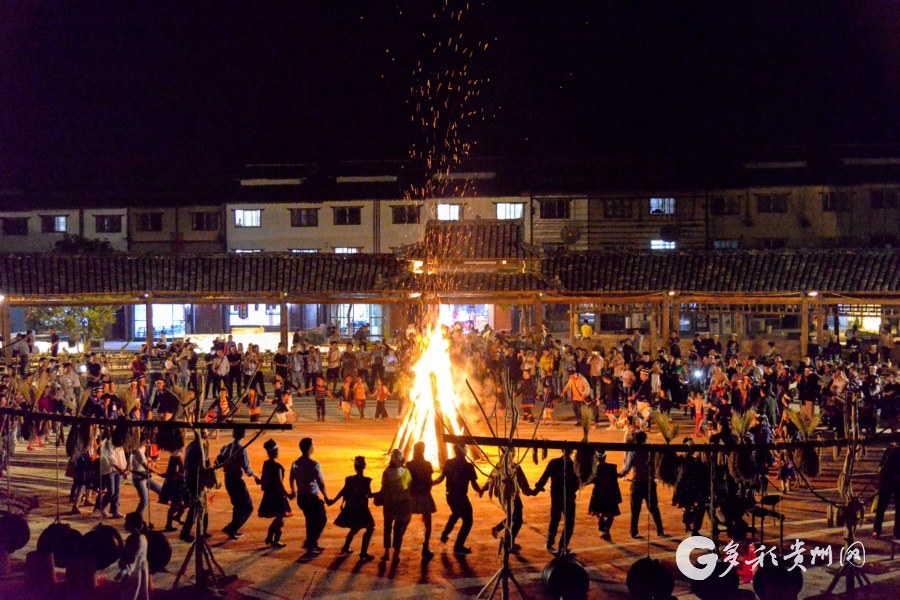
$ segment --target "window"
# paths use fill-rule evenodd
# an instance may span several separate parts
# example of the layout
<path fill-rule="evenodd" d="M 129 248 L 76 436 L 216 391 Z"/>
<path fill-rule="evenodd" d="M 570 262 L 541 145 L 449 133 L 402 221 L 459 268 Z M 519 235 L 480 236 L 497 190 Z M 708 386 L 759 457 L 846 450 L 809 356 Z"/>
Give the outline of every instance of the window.
<path fill-rule="evenodd" d="M 893 234 L 879 234 L 871 236 L 871 246 L 880 248 L 889 247 L 897 247 L 898 243 L 898 236 Z"/>
<path fill-rule="evenodd" d="M 122 215 L 95 215 L 95 227 L 96 233 L 121 233 L 122 229 Z"/>
<path fill-rule="evenodd" d="M 215 212 L 196 212 L 191 214 L 191 225 L 193 231 L 219 231 L 219 213 Z"/>
<path fill-rule="evenodd" d="M 65 233 L 67 230 L 67 216 L 63 215 L 43 215 L 41 218 L 41 223 L 42 233 Z"/>
<path fill-rule="evenodd" d="M 757 210 L 758 213 L 786 213 L 789 194 L 786 193 L 782 194 L 756 194 Z"/>
<path fill-rule="evenodd" d="M 318 253 L 318 249 L 291 249 L 292 254 L 293 253 Z"/>
<path fill-rule="evenodd" d="M 823 212 L 846 212 L 851 210 L 851 201 L 852 195 L 848 192 L 822 192 L 822 208 Z"/>
<path fill-rule="evenodd" d="M 17 235 L 22 236 L 28 234 L 28 217 L 23 218 L 3 218 L 2 223 L 3 235 L 10 235 L 8 236 Z"/>
<path fill-rule="evenodd" d="M 252 210 L 236 209 L 234 212 L 234 223 L 235 227 L 261 227 L 261 210 Z"/>
<path fill-rule="evenodd" d="M 609 199 L 604 201 L 604 217 L 612 219 L 629 219 L 633 217 L 633 203 L 631 198 L 617 198 L 615 199 Z"/>
<path fill-rule="evenodd" d="M 739 240 L 735 239 L 722 239 L 718 240 L 713 240 L 713 249 L 737 249 L 739 246 Z"/>
<path fill-rule="evenodd" d="M 650 215 L 673 215 L 675 212 L 675 198 L 650 198 Z"/>
<path fill-rule="evenodd" d="M 676 242 L 672 241 L 658 240 L 650 240 L 650 246 L 651 250 L 674 250 L 676 247 Z"/>
<path fill-rule="evenodd" d="M 540 199 L 540 215 L 541 219 L 547 219 L 564 220 L 570 218 L 570 199 Z"/>
<path fill-rule="evenodd" d="M 457 204 L 437 204 L 437 219 L 444 221 L 453 221 L 460 220 L 461 216 L 461 205 Z"/>
<path fill-rule="evenodd" d="M 520 203 L 496 203 L 496 211 L 497 219 L 519 219 L 523 218 L 524 210 L 524 204 Z"/>
<path fill-rule="evenodd" d="M 360 248 L 354 247 L 337 247 L 333 250 L 335 254 L 355 254 L 359 253 Z"/>
<path fill-rule="evenodd" d="M 333 207 L 333 225 L 361 225 L 361 207 Z"/>
<path fill-rule="evenodd" d="M 883 209 L 896 208 L 898 195 L 897 190 L 873 190 L 870 192 L 871 208 L 876 209 Z"/>
<path fill-rule="evenodd" d="M 781 249 L 785 247 L 785 238 L 764 238 L 760 240 L 760 244 L 763 249 Z"/>
<path fill-rule="evenodd" d="M 709 199 L 710 204 L 709 207 L 711 215 L 720 216 L 735 216 L 740 215 L 741 212 L 740 197 L 713 197 Z"/>
<path fill-rule="evenodd" d="M 263 251 L 260 249 L 235 249 L 234 252 L 237 253 L 259 253 Z"/>
<path fill-rule="evenodd" d="M 290 209 L 291 221 L 291 227 L 318 227 L 318 208 L 297 208 L 295 209 Z"/>
<path fill-rule="evenodd" d="M 392 206 L 392 224 L 418 224 L 420 220 L 420 206 L 416 205 L 401 205 L 397 206 Z"/>
<path fill-rule="evenodd" d="M 158 232 L 162 231 L 162 213 L 139 213 L 135 215 L 135 226 L 137 231 L 142 232 Z"/>

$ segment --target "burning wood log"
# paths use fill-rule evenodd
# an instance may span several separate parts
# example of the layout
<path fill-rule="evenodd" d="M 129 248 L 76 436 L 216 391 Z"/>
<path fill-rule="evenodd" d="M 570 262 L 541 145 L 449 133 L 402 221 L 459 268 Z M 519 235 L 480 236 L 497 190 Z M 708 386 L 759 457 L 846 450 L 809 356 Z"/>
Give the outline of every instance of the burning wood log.
<path fill-rule="evenodd" d="M 434 408 L 434 418 L 439 466 L 442 468 L 448 459 L 447 445 L 444 440 L 444 430 L 445 426 L 443 413 L 439 399 L 437 377 L 435 373 L 431 371 L 430 375 Z"/>

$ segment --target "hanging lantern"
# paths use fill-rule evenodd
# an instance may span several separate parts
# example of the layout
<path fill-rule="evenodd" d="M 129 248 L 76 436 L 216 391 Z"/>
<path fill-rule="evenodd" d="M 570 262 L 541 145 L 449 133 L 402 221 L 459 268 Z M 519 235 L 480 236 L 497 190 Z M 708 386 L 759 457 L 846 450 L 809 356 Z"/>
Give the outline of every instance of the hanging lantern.
<path fill-rule="evenodd" d="M 147 554 L 149 570 L 152 575 L 165 569 L 172 557 L 172 549 L 168 540 L 161 531 L 153 530 L 147 530 L 146 535 L 148 545 Z"/>
<path fill-rule="evenodd" d="M 12 553 L 24 547 L 30 539 L 30 528 L 25 518 L 21 515 L 7 513 L 0 517 L 0 537 L 3 541 L 7 552 Z"/>
<path fill-rule="evenodd" d="M 566 554 L 552 559 L 546 566 L 542 574 L 542 579 L 547 590 L 552 598 L 566 600 L 586 600 L 590 585 L 589 576 L 582 565 L 571 555 Z"/>
<path fill-rule="evenodd" d="M 47 527 L 38 538 L 37 551 L 42 554 L 53 555 L 55 566 L 66 569 L 70 558 L 78 553 L 83 535 L 66 523 L 56 522 Z"/>
<path fill-rule="evenodd" d="M 121 536 L 116 528 L 106 525 L 99 525 L 82 537 L 82 551 L 95 558 L 96 570 L 104 570 L 120 559 L 122 553 L 123 543 Z"/>
<path fill-rule="evenodd" d="M 630 594 L 637 600 L 659 600 L 669 598 L 674 590 L 674 578 L 670 571 L 658 560 L 646 557 L 636 561 L 629 570 L 626 579 L 626 584 Z"/>

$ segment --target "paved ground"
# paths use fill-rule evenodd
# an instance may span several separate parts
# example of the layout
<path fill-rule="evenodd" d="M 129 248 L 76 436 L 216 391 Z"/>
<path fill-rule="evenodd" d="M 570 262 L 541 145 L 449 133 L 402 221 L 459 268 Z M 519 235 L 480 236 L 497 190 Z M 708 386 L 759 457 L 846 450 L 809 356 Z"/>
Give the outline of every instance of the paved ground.
<path fill-rule="evenodd" d="M 329 524 L 320 543 L 327 551 L 315 558 L 303 557 L 303 517 L 299 510 L 288 521 L 282 541 L 289 545 L 275 551 L 262 544 L 269 522 L 252 516 L 240 541 L 227 541 L 221 529 L 230 519 L 230 505 L 224 488 L 212 494 L 210 512 L 211 545 L 220 564 L 238 579 L 228 586 L 228 598 L 416 598 L 460 598 L 474 596 L 498 568 L 497 544 L 489 530 L 504 516 L 496 501 L 474 497 L 475 525 L 468 542 L 474 553 L 460 558 L 435 539 L 431 545 L 437 556 L 427 563 L 420 559 L 423 525 L 415 519 L 408 530 L 399 564 L 358 561 L 355 554 L 345 558 L 338 553 L 346 531 Z M 593 579 L 591 597 L 628 597 L 624 579 L 633 561 L 649 554 L 666 562 L 676 576 L 676 596 L 692 598 L 687 580 L 677 572 L 673 561 L 676 546 L 685 536 L 679 511 L 670 505 L 671 491 L 662 487 L 660 503 L 665 526 L 672 538 L 635 541 L 628 534 L 628 483 L 620 482 L 625 502 L 613 529 L 613 542 L 600 540 L 596 521 L 587 514 L 588 489 L 580 493 L 573 548 Z M 398 425 L 398 420 L 341 422 L 333 406 L 326 423 L 316 423 L 311 400 L 298 402 L 299 419 L 293 432 L 276 433 L 285 467 L 300 454 L 297 445 L 301 437 L 312 436 L 317 448 L 315 458 L 322 463 L 329 494 L 337 494 L 345 476 L 352 474 L 352 458 L 359 453 L 368 458 L 368 475 L 378 482 L 387 449 Z M 19 493 L 39 495 L 45 504 L 31 514 L 32 539 L 28 546 L 14 555 L 14 576 L 0 583 L 0 598 L 24 596 L 22 574 L 25 552 L 34 549 L 38 533 L 56 517 L 54 448 L 29 453 L 20 445 L 14 462 L 12 486 Z M 541 583 L 541 573 L 551 557 L 543 548 L 550 496 L 543 494 L 525 501 L 525 525 L 520 535 L 521 552 L 512 559 L 512 570 L 533 598 L 548 598 Z M 838 553 L 842 529 L 826 529 L 825 504 L 802 489 L 787 496 L 780 506 L 787 517 L 785 535 L 788 545 L 796 536 L 806 541 L 808 546 L 831 544 Z M 858 594 L 862 597 L 896 597 L 900 591 L 900 560 L 890 561 L 888 541 L 870 539 L 871 524 L 860 529 L 867 553 L 866 570 L 874 585 Z M 556 408 L 562 424 L 540 429 L 539 437 L 576 440 L 580 437 L 567 406 Z M 159 595 L 170 588 L 188 548 L 173 535 L 174 556 L 168 571 L 153 577 Z M 804 598 L 821 595 L 833 575 L 828 569 L 814 567 L 805 574 Z M 813 485 L 827 497 L 835 497 L 835 479 L 840 466 L 829 454 L 823 458 L 823 475 Z M 866 484 L 876 469 L 880 451 L 870 452 L 857 472 L 858 487 Z M 434 494 L 439 508 L 434 521 L 438 534 L 449 514 L 440 486 Z M 65 456 L 61 450 L 59 478 L 65 513 L 70 481 L 64 477 Z M 251 463 L 258 471 L 264 459 L 263 438 L 250 448 Z M 602 429 L 591 432 L 592 441 L 621 441 L 621 433 Z M 530 455 L 523 464 L 530 482 L 537 480 L 546 463 L 535 465 Z M 123 513 L 136 507 L 136 493 L 129 483 L 123 489 Z M 87 516 L 71 518 L 62 519 L 85 532 L 99 521 Z M 380 509 L 373 509 L 378 524 L 370 553 L 381 556 Z M 151 520 L 158 528 L 164 524 L 164 507 L 153 502 Z M 774 542 L 777 527 L 767 523 L 767 542 Z M 112 584 L 105 583 L 97 596 L 114 595 Z M 230 438 L 224 434 L 212 443 L 214 452 Z M 262 495 L 251 481 L 250 487 L 255 506 Z M 611 453 L 608 460 L 621 465 L 622 453 Z M 327 509 L 330 522 L 338 515 L 338 505 Z M 894 514 L 889 511 L 885 530 L 889 532 Z M 107 580 L 115 575 L 115 567 L 103 574 Z M 742 595 L 752 594 L 746 584 Z"/>

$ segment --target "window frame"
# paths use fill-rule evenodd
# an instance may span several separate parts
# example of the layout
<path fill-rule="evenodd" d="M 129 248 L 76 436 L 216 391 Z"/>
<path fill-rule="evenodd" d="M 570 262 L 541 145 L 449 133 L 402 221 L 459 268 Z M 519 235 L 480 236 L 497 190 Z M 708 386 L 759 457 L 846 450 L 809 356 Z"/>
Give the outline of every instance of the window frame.
<path fill-rule="evenodd" d="M 769 250 L 777 250 L 786 248 L 786 238 L 780 237 L 773 237 L 769 238 L 759 238 L 760 245 L 762 249 Z"/>
<path fill-rule="evenodd" d="M 822 212 L 850 212 L 852 209 L 852 192 L 840 191 L 829 191 L 827 192 L 821 192 Z"/>
<path fill-rule="evenodd" d="M 898 190 L 894 189 L 878 189 L 874 190 L 870 190 L 870 208 L 875 210 L 896 209 L 898 206 Z M 880 195 L 880 201 L 876 201 L 876 194 Z"/>
<path fill-rule="evenodd" d="M 540 220 L 571 220 L 571 203 L 572 199 L 568 198 L 542 198 L 537 200 L 540 206 Z M 548 206 L 556 206 L 553 210 L 547 211 Z M 563 209 L 560 211 L 560 206 Z"/>
<path fill-rule="evenodd" d="M 361 247 L 335 247 L 333 254 L 343 254 L 347 255 L 356 254 L 360 254 L 362 249 Z"/>
<path fill-rule="evenodd" d="M 319 253 L 319 249 L 290 249 L 290 252 L 296 254 L 315 254 Z"/>
<path fill-rule="evenodd" d="M 263 209 L 233 209 L 233 222 L 235 228 L 261 228 L 261 217 Z M 246 219 L 242 219 L 241 223 L 238 222 L 238 215 L 244 216 L 247 214 L 255 214 L 255 224 L 245 224 Z"/>
<path fill-rule="evenodd" d="M 731 239 L 717 239 L 713 240 L 713 249 L 718 250 L 732 250 L 740 248 L 740 239 L 729 238 Z"/>
<path fill-rule="evenodd" d="M 298 228 L 302 227 L 317 228 L 319 225 L 319 220 L 318 216 L 320 208 L 314 207 L 312 208 L 306 207 L 289 208 L 290 216 L 290 224 L 292 228 Z M 307 217 L 311 216 L 315 218 L 312 219 L 304 218 L 304 214 Z"/>
<path fill-rule="evenodd" d="M 463 210 L 463 204 L 437 203 L 435 210 L 435 215 L 437 220 L 444 221 L 457 221 L 462 220 Z M 441 213 L 442 207 L 448 210 L 452 214 L 454 207 L 456 211 L 456 217 L 442 218 Z"/>
<path fill-rule="evenodd" d="M 118 234 L 122 233 L 122 225 L 123 215 L 119 214 L 94 214 L 95 222 L 95 233 L 100 234 Z M 117 223 L 115 227 L 109 227 L 108 225 L 113 222 Z M 104 227 L 100 227 L 100 222 L 104 222 Z"/>
<path fill-rule="evenodd" d="M 403 204 L 399 205 L 390 205 L 391 211 L 391 225 L 416 225 L 420 223 L 421 215 L 421 205 L 417 204 Z"/>
<path fill-rule="evenodd" d="M 495 205 L 495 215 L 497 220 L 520 220 L 524 219 L 525 213 L 525 202 L 497 202 Z M 513 213 L 518 212 L 518 216 L 507 216 L 506 212 L 513 208 Z M 515 211 L 514 206 L 519 209 Z"/>
<path fill-rule="evenodd" d="M 650 251 L 662 251 L 677 250 L 676 241 L 669 241 L 658 239 L 650 239 Z"/>
<path fill-rule="evenodd" d="M 237 254 L 250 254 L 259 253 L 263 252 L 263 249 L 237 249 L 237 248 L 232 251 Z"/>
<path fill-rule="evenodd" d="M 41 223 L 41 232 L 46 234 L 63 233 L 67 233 L 68 229 L 68 215 L 57 215 L 40 215 Z M 62 219 L 63 229 L 58 228 L 58 219 Z M 47 225 L 49 223 L 53 225 L 49 229 Z"/>
<path fill-rule="evenodd" d="M 357 226 L 362 224 L 361 215 L 363 206 L 332 206 L 333 214 L 333 226 Z M 356 211 L 357 218 L 355 223 L 351 217 L 352 211 Z M 343 214 L 347 215 L 344 219 L 338 217 Z"/>
<path fill-rule="evenodd" d="M 709 199 L 709 213 L 713 216 L 740 216 L 741 212 L 741 198 L 733 196 L 714 196 Z"/>
<path fill-rule="evenodd" d="M 157 233 L 163 231 L 163 212 L 140 212 L 138 213 L 134 213 L 134 223 L 135 231 L 141 233 Z M 158 223 L 154 222 L 158 219 Z"/>
<path fill-rule="evenodd" d="M 30 228 L 29 223 L 29 217 L 2 217 L 2 235 L 7 236 L 28 236 Z M 13 223 L 17 224 L 15 228 L 11 227 Z M 18 227 L 24 224 L 24 229 Z M 8 230 L 8 223 L 10 227 Z"/>
<path fill-rule="evenodd" d="M 756 210 L 757 214 L 786 214 L 788 211 L 790 193 L 768 193 L 764 194 L 755 194 L 756 202 Z M 784 204 L 781 206 L 782 200 Z"/>
<path fill-rule="evenodd" d="M 191 230 L 197 232 L 220 231 L 220 225 L 219 221 L 220 213 L 215 211 L 195 211 L 189 213 L 191 218 Z M 203 221 L 204 226 L 210 218 L 215 220 L 215 227 L 208 227 L 198 228 L 197 226 L 199 221 Z"/>
<path fill-rule="evenodd" d="M 607 198 L 603 200 L 603 214 L 605 219 L 634 219 L 634 198 Z"/>
<path fill-rule="evenodd" d="M 673 216 L 676 212 L 676 201 L 675 197 L 650 197 L 648 204 L 648 214 L 653 217 L 662 216 Z M 660 212 L 654 212 L 654 203 L 655 201 Z"/>

